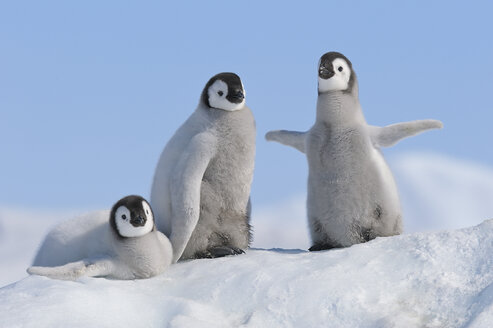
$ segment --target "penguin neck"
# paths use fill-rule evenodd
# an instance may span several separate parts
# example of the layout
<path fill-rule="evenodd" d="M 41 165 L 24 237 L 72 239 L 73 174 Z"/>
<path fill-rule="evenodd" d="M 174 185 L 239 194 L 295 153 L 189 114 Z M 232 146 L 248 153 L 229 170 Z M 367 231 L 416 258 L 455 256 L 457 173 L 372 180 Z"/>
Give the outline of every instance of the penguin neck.
<path fill-rule="evenodd" d="M 366 122 L 360 107 L 358 96 L 350 92 L 336 91 L 329 91 L 331 92 L 319 93 L 317 101 L 317 106 L 316 121 L 326 124 L 332 125 L 334 124 L 340 126 L 351 125 L 349 126 L 366 124 Z"/>
<path fill-rule="evenodd" d="M 154 240 L 156 240 L 156 233 L 154 230 L 142 236 L 134 237 L 122 237 L 120 236 L 113 239 L 113 253 L 117 255 L 121 259 L 131 259 L 131 261 L 138 260 L 137 258 L 142 257 L 149 252 L 149 245 L 153 244 Z"/>
<path fill-rule="evenodd" d="M 224 128 L 229 128 L 230 126 L 243 125 L 246 117 L 251 116 L 251 112 L 246 105 L 242 108 L 238 110 L 234 111 L 229 111 L 215 108 L 211 108 L 201 102 L 198 107 L 196 111 L 201 117 L 202 120 L 208 122 L 212 125 L 217 126 Z"/>

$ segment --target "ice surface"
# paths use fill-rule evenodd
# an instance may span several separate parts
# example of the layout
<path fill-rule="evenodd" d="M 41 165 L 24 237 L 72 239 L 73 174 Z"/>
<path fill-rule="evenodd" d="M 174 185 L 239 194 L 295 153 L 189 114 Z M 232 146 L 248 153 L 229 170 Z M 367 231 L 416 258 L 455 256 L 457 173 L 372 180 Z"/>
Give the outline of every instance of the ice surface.
<path fill-rule="evenodd" d="M 342 249 L 311 253 L 300 250 L 249 250 L 245 255 L 216 259 L 194 260 L 173 265 L 166 273 L 152 279 L 136 281 L 115 281 L 98 278 L 85 278 L 76 282 L 58 281 L 42 277 L 32 276 L 0 289 L 0 326 L 5 327 L 213 327 L 473 327 L 486 327 L 493 317 L 493 219 L 478 226 L 455 231 L 435 233 L 420 233 L 377 239 L 368 243 Z"/>

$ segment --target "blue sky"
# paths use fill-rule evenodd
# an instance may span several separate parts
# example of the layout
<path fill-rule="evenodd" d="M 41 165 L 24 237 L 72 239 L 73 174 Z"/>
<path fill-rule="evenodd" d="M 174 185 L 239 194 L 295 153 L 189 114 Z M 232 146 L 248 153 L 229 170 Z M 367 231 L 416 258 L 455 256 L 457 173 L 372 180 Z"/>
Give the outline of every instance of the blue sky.
<path fill-rule="evenodd" d="M 444 121 L 445 128 L 408 139 L 385 151 L 387 158 L 411 151 L 436 152 L 493 166 L 492 140 L 493 42 L 492 4 L 487 2 L 423 1 L 412 2 L 326 1 L 299 2 L 223 1 L 124 2 L 120 1 L 13 1 L 0 3 L 0 205 L 39 208 L 105 208 L 125 194 L 140 194 L 148 198 L 154 169 L 162 149 L 177 128 L 195 109 L 203 86 L 212 75 L 226 70 L 240 74 L 247 92 L 247 103 L 253 111 L 257 122 L 257 145 L 256 168 L 252 192 L 254 206 L 279 201 L 306 191 L 307 168 L 304 156 L 292 149 L 264 141 L 263 134 L 272 129 L 307 130 L 314 122 L 316 97 L 316 67 L 319 57 L 327 51 L 341 51 L 351 60 L 359 78 L 360 100 L 369 124 L 384 125 L 413 119 L 434 118 Z"/>

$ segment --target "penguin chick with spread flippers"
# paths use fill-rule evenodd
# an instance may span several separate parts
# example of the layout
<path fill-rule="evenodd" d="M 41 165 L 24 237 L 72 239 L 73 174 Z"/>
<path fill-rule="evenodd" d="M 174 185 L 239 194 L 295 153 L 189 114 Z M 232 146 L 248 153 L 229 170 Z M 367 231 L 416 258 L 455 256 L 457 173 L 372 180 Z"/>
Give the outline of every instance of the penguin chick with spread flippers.
<path fill-rule="evenodd" d="M 350 246 L 354 244 L 365 242 L 380 236 L 390 236 L 402 233 L 402 218 L 397 188 L 392 174 L 379 148 L 392 146 L 400 140 L 428 130 L 442 128 L 442 122 L 435 120 L 421 120 L 394 124 L 384 127 L 370 126 L 366 122 L 361 109 L 358 96 L 358 82 L 351 63 L 343 54 L 336 52 L 328 52 L 320 58 L 318 74 L 318 98 L 315 124 L 306 132 L 299 132 L 282 130 L 267 132 L 266 140 L 275 141 L 293 147 L 306 154 L 309 168 L 307 203 L 307 214 L 312 242 L 311 251 Z"/>
<path fill-rule="evenodd" d="M 153 213 L 149 204 L 143 197 L 131 195 L 120 199 L 112 208 L 111 212 L 103 211 L 93 213 L 62 223 L 53 229 L 46 237 L 36 256 L 32 267 L 27 269 L 27 273 L 63 280 L 75 280 L 83 276 L 96 277 L 105 277 L 124 280 L 148 278 L 162 273 L 172 262 L 172 246 L 167 237 L 157 230 L 155 226 Z"/>

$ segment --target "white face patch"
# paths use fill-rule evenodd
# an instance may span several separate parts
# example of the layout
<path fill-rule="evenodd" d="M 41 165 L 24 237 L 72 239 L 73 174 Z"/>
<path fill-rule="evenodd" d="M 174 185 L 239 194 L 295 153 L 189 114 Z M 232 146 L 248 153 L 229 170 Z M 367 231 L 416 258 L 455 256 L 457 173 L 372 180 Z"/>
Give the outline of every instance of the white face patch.
<path fill-rule="evenodd" d="M 348 87 L 348 83 L 350 79 L 351 75 L 351 70 L 349 66 L 345 60 L 341 58 L 336 58 L 332 63 L 335 74 L 328 79 L 323 79 L 318 76 L 318 89 L 320 93 L 331 91 L 337 91 L 346 90 Z M 319 66 L 320 68 L 320 61 Z"/>
<path fill-rule="evenodd" d="M 228 87 L 226 83 L 220 80 L 217 80 L 209 87 L 208 92 L 208 97 L 209 103 L 211 107 L 228 111 L 234 111 L 239 110 L 244 107 L 245 99 L 240 103 L 233 103 L 229 101 L 226 97 L 228 94 Z"/>
<path fill-rule="evenodd" d="M 153 214 L 151 210 L 150 206 L 146 201 L 142 201 L 142 205 L 147 218 L 147 222 L 150 222 L 152 227 L 152 225 L 154 222 Z"/>
<path fill-rule="evenodd" d="M 115 221 L 119 234 L 123 237 L 139 237 L 144 235 L 150 232 L 153 228 L 154 221 L 152 213 L 148 204 L 143 200 L 142 204 L 144 211 L 146 214 L 146 222 L 144 226 L 137 227 L 133 226 L 130 222 L 131 218 L 131 214 L 128 208 L 124 206 L 120 206 L 115 212 Z"/>

